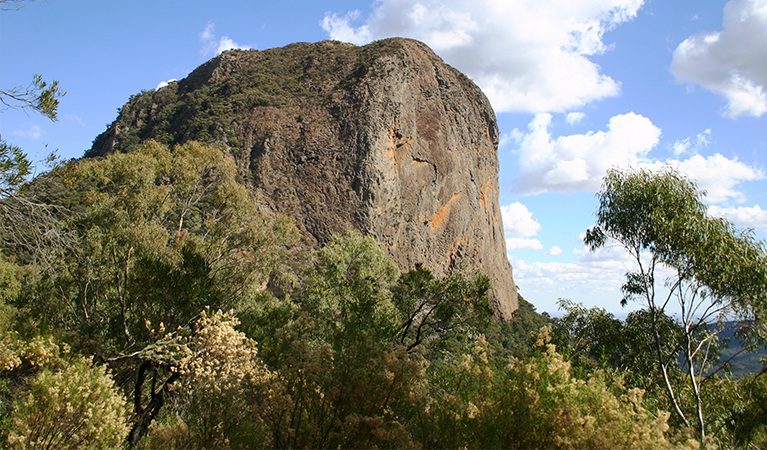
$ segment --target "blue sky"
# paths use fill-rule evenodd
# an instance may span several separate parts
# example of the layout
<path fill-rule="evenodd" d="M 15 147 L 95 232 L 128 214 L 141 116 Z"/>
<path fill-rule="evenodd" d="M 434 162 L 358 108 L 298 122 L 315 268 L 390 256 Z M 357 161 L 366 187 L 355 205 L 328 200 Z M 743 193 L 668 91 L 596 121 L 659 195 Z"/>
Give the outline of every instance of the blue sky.
<path fill-rule="evenodd" d="M 411 37 L 425 42 L 450 64 L 466 73 L 486 92 L 496 110 L 503 140 L 499 149 L 501 197 L 508 251 L 520 292 L 542 311 L 556 312 L 556 300 L 561 297 L 619 312 L 619 287 L 630 262 L 616 247 L 594 254 L 587 252 L 579 238 L 592 223 L 602 173 L 611 166 L 656 168 L 670 163 L 695 179 L 706 192 L 711 213 L 727 217 L 739 226 L 754 228 L 761 239 L 767 228 L 767 0 L 522 0 L 234 1 L 198 2 L 162 0 L 122 2 L 95 0 L 53 0 L 28 3 L 18 11 L 0 11 L 0 87 L 27 85 L 35 72 L 59 81 L 68 94 L 61 101 L 58 123 L 13 109 L 0 113 L 0 136 L 41 159 L 47 146 L 67 158 L 81 156 L 131 95 L 183 77 L 218 52 L 233 47 L 265 49 L 297 42 L 336 39 L 360 44 L 389 36 Z"/>

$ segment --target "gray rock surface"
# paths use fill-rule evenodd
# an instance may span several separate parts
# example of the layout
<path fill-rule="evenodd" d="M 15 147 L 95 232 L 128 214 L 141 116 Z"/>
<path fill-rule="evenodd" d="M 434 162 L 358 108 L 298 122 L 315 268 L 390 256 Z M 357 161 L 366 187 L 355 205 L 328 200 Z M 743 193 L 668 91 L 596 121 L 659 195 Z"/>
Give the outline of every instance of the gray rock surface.
<path fill-rule="evenodd" d="M 204 64 L 185 79 L 164 88 L 134 96 L 107 131 L 96 139 L 87 157 L 118 151 L 128 151 L 142 140 L 151 138 L 171 144 L 193 139 L 225 146 L 236 159 L 244 179 L 275 210 L 293 217 L 312 245 L 327 243 L 333 233 L 353 229 L 373 235 L 405 271 L 420 263 L 440 277 L 451 270 L 481 271 L 492 279 L 491 304 L 498 320 L 509 319 L 518 306 L 517 293 L 506 251 L 499 204 L 498 165 L 498 131 L 494 113 L 484 94 L 470 79 L 446 64 L 423 43 L 404 39 L 389 39 L 361 47 L 328 41 L 261 51 L 228 51 Z"/>

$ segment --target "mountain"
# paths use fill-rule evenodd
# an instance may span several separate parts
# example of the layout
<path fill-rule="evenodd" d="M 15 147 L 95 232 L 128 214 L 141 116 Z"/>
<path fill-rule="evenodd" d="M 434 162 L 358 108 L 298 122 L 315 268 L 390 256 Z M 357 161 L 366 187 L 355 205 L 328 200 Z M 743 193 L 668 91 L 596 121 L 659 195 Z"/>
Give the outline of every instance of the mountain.
<path fill-rule="evenodd" d="M 499 202 L 497 145 L 499 136 L 495 115 L 485 95 L 470 79 L 445 63 L 429 48 L 418 41 L 394 38 L 359 47 L 339 42 L 299 43 L 268 50 L 232 50 L 215 57 L 178 82 L 133 96 L 106 131 L 96 138 L 86 157 L 95 157 L 118 151 L 127 152 L 148 138 L 172 145 L 192 140 L 216 144 L 228 150 L 236 162 L 245 183 L 261 197 L 272 210 L 291 216 L 312 246 L 325 244 L 334 233 L 352 229 L 373 235 L 405 271 L 420 263 L 439 277 L 455 269 L 470 272 L 480 270 L 491 278 L 490 302 L 498 319 L 509 319 L 518 307 L 516 287 L 506 252 Z"/>
<path fill-rule="evenodd" d="M 738 333 L 740 326 L 739 322 L 730 321 L 724 323 L 724 329 L 719 335 L 720 340 L 725 340 L 726 344 L 721 351 L 720 360 L 725 361 L 730 360 L 732 373 L 735 377 L 740 378 L 752 374 L 757 374 L 762 370 L 763 366 L 761 360 L 767 357 L 767 347 L 763 346 L 758 347 L 751 352 L 741 352 L 743 341 Z M 717 324 L 711 324 L 710 327 L 713 332 Z"/>

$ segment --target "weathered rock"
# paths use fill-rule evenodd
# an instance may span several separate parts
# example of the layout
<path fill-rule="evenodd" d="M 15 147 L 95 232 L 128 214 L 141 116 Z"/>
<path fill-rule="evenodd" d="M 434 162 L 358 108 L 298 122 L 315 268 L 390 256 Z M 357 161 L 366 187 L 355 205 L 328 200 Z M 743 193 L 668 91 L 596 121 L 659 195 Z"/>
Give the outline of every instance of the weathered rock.
<path fill-rule="evenodd" d="M 439 276 L 456 269 L 470 271 L 480 270 L 492 279 L 491 304 L 498 319 L 509 319 L 517 306 L 517 294 L 506 252 L 498 198 L 498 131 L 494 113 L 484 94 L 471 80 L 442 61 L 423 43 L 402 39 L 389 39 L 361 47 L 329 41 L 312 44 L 299 44 L 263 51 L 229 51 L 211 60 L 177 83 L 133 97 L 107 131 L 96 139 L 86 157 L 130 149 L 141 141 L 150 138 L 173 144 L 192 139 L 222 144 L 233 154 L 246 181 L 263 196 L 273 209 L 291 216 L 314 244 L 326 243 L 333 233 L 353 229 L 372 234 L 406 271 L 419 262 Z"/>

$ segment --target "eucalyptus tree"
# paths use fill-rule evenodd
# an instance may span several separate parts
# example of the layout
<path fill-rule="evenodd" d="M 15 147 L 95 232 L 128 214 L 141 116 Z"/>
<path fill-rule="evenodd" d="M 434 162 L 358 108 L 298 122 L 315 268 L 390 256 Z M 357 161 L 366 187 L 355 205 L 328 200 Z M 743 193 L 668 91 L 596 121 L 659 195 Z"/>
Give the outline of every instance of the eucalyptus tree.
<path fill-rule="evenodd" d="M 249 298 L 264 287 L 273 271 L 278 271 L 286 258 L 287 247 L 297 239 L 297 231 L 288 218 L 263 213 L 256 198 L 240 183 L 234 162 L 219 149 L 190 142 L 172 149 L 149 141 L 131 153 L 114 154 L 102 159 L 85 159 L 69 163 L 61 172 L 74 213 L 68 220 L 68 230 L 77 240 L 78 246 L 57 261 L 57 273 L 44 278 L 35 291 L 28 293 L 37 313 L 56 326 L 75 333 L 106 353 L 128 352 L 146 345 L 152 329 L 162 326 L 172 329 L 185 324 L 206 306 L 228 309 Z"/>
<path fill-rule="evenodd" d="M 753 231 L 737 229 L 725 219 L 711 217 L 701 199 L 704 195 L 693 181 L 671 168 L 666 168 L 658 172 L 609 170 L 598 194 L 599 205 L 596 215 L 596 226 L 588 230 L 584 241 L 592 251 L 615 242 L 627 251 L 636 264 L 634 270 L 628 271 L 622 289 L 624 297 L 620 302 L 637 301 L 645 307 L 649 315 L 649 332 L 653 345 L 654 358 L 675 413 L 686 425 L 696 427 L 702 441 L 706 438 L 706 417 L 701 385 L 708 377 L 702 374 L 716 372 L 718 331 L 712 329 L 711 323 L 723 321 L 734 316 L 741 319 L 744 328 L 757 333 L 764 324 L 764 315 L 767 310 L 767 257 L 763 243 L 755 239 Z M 682 367 L 694 400 L 694 408 L 688 408 L 668 372 L 678 364 L 677 355 L 681 355 L 684 361 Z M 679 308 L 682 331 L 680 340 L 663 332 L 662 326 L 674 304 Z M 689 416 L 693 410 L 698 424 L 693 425 Z"/>

